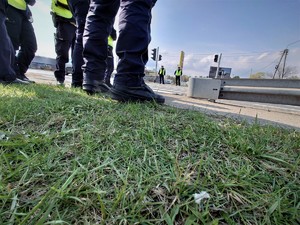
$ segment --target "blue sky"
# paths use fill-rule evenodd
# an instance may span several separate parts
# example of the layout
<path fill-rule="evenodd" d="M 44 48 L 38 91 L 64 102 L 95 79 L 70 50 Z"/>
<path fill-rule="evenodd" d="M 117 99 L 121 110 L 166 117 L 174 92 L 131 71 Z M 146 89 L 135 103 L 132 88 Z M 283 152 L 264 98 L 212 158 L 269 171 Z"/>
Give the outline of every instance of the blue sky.
<path fill-rule="evenodd" d="M 184 74 L 195 76 L 207 76 L 210 66 L 217 66 L 213 61 L 213 55 L 222 53 L 221 67 L 232 67 L 232 74 L 247 78 L 251 73 L 262 72 L 274 73 L 275 66 L 279 61 L 282 52 L 285 48 L 289 49 L 286 66 L 293 68 L 297 67 L 297 74 L 300 74 L 300 0 L 158 0 L 156 5 L 153 9 L 152 30 L 152 39 L 149 50 L 158 46 L 163 60 L 159 62 L 159 66 L 164 65 L 167 70 L 167 74 L 173 74 L 179 62 L 180 51 L 185 51 Z M 50 0 L 39 0 L 32 9 L 34 19 L 33 23 L 38 41 L 38 48 L 37 55 L 55 57 L 53 34 L 55 32 L 50 15 Z M 150 59 L 146 67 L 150 69 L 155 68 L 155 62 Z"/>

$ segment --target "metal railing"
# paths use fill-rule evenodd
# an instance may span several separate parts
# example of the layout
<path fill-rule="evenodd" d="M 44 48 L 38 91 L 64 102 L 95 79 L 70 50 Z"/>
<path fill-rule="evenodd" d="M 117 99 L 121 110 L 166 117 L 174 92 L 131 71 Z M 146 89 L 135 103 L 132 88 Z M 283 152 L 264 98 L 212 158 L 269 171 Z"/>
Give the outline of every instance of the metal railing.
<path fill-rule="evenodd" d="M 280 104 L 295 105 L 300 106 L 300 80 L 273 79 L 221 79 L 221 85 L 218 99 L 224 99 L 245 101 L 258 102 L 271 103 Z"/>

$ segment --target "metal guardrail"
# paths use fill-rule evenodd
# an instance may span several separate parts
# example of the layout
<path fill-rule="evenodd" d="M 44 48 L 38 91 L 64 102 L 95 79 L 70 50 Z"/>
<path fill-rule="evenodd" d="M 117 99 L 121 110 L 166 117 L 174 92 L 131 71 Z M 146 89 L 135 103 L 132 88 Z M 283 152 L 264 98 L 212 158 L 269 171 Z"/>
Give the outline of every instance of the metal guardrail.
<path fill-rule="evenodd" d="M 237 100 L 244 101 L 259 102 L 270 103 L 291 105 L 295 105 L 300 106 L 300 80 L 271 79 L 221 79 L 221 86 L 219 96 L 220 99 Z"/>

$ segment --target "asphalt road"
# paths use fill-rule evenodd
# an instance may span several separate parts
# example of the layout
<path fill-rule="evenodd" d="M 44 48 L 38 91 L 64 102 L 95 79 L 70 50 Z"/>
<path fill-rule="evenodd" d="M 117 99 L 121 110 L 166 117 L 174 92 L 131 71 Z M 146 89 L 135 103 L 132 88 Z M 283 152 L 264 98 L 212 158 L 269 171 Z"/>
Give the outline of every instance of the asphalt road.
<path fill-rule="evenodd" d="M 154 91 L 165 96 L 167 105 L 179 108 L 199 111 L 211 116 L 218 117 L 223 117 L 246 121 L 250 123 L 258 123 L 262 125 L 272 125 L 290 129 L 300 131 L 300 106 L 283 105 L 241 101 L 236 101 L 219 99 L 214 102 L 209 101 L 205 99 L 188 98 L 186 95 L 188 87 L 178 86 L 170 84 L 159 84 L 150 82 L 152 83 L 147 83 Z M 40 70 L 28 70 L 27 76 L 38 83 L 42 83 L 55 85 L 56 81 L 54 77 L 53 72 Z M 66 76 L 66 87 L 70 87 L 71 80 L 71 76 Z"/>

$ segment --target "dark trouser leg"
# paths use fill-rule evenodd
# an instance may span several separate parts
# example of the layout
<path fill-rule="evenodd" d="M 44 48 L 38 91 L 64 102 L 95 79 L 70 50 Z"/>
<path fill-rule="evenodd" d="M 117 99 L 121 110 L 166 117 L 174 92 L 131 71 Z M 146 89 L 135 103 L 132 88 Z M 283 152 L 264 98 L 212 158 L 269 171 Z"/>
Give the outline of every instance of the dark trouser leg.
<path fill-rule="evenodd" d="M 56 30 L 55 45 L 55 50 L 57 55 L 56 60 L 56 69 L 54 73 L 55 76 L 58 82 L 64 82 L 65 78 L 65 65 L 69 60 L 69 51 L 72 45 L 73 39 L 74 41 L 76 27 L 70 23 L 66 22 L 59 22 Z"/>
<path fill-rule="evenodd" d="M 178 76 L 178 85 L 180 86 L 181 85 L 180 82 L 180 76 Z"/>
<path fill-rule="evenodd" d="M 160 75 L 160 83 L 164 84 L 164 76 L 162 75 Z"/>
<path fill-rule="evenodd" d="M 6 28 L 10 39 L 12 43 L 14 49 L 14 53 L 13 68 L 15 72 L 17 77 L 20 77 L 20 73 L 18 65 L 17 58 L 15 55 L 15 53 L 18 49 L 19 51 L 21 33 L 22 29 L 22 22 L 23 18 L 22 11 L 20 10 L 15 9 L 14 7 L 8 6 L 6 13 L 7 18 L 6 23 Z"/>
<path fill-rule="evenodd" d="M 176 76 L 176 86 L 179 85 L 180 87 L 180 76 Z"/>
<path fill-rule="evenodd" d="M 119 26 L 119 36 L 116 48 L 116 52 L 119 57 L 119 61 L 117 69 L 117 73 L 115 77 L 114 84 L 120 84 L 130 86 L 139 86 L 143 83 L 143 79 L 145 66 L 148 60 L 148 45 L 151 40 L 150 31 L 151 15 L 151 11 L 153 3 L 152 0 L 122 0 L 121 3 L 119 18 L 120 19 Z"/>
<path fill-rule="evenodd" d="M 83 73 L 84 78 L 83 85 L 87 84 L 88 85 L 94 81 L 103 81 L 105 77 L 106 66 L 107 50 L 108 46 L 107 41 L 109 33 L 110 34 L 114 19 L 117 12 L 120 4 L 120 0 L 91 0 L 90 7 L 86 20 L 86 24 L 85 29 L 83 35 L 83 55 L 85 63 L 83 66 Z"/>
<path fill-rule="evenodd" d="M 82 41 L 84 29 L 87 13 L 88 13 L 89 5 L 88 1 L 84 0 L 85 1 L 69 0 L 77 26 L 76 33 L 76 38 L 74 46 L 72 62 L 73 67 L 72 80 L 72 86 L 77 87 L 81 87 L 82 85 L 83 79 L 83 75 L 82 66 L 84 63 L 82 54 L 83 50 L 83 43 Z"/>
<path fill-rule="evenodd" d="M 33 59 L 37 50 L 37 43 L 35 33 L 32 24 L 27 20 L 23 20 L 21 33 L 20 48 L 19 52 L 18 53 L 17 58 L 20 74 L 20 75 L 24 75 L 27 71 L 31 62 Z"/>
<path fill-rule="evenodd" d="M 3 11 L 0 10 L 0 38 L 1 42 L 0 55 L 0 80 L 11 81 L 15 79 L 16 77 L 15 71 L 14 71 L 13 67 L 15 56 L 15 52 L 12 44 L 7 32 L 5 22 L 6 17 Z"/>
<path fill-rule="evenodd" d="M 117 73 L 114 79 L 114 86 L 111 88 L 112 98 L 121 101 L 153 101 L 159 103 L 164 103 L 165 99 L 164 97 L 153 92 L 153 90 L 145 84 L 143 79 L 144 75 L 145 65 L 148 60 L 148 45 L 151 39 L 150 33 L 151 11 L 153 3 L 152 0 L 121 0 L 121 8 L 119 16 L 119 36 L 116 49 L 117 54 L 119 57 L 119 61 L 117 69 Z"/>
<path fill-rule="evenodd" d="M 110 45 L 108 48 L 108 56 L 106 61 L 107 65 L 106 71 L 105 74 L 105 83 L 109 85 L 109 86 L 111 85 L 110 80 L 111 79 L 111 75 L 114 69 L 114 64 L 113 49 Z"/>

